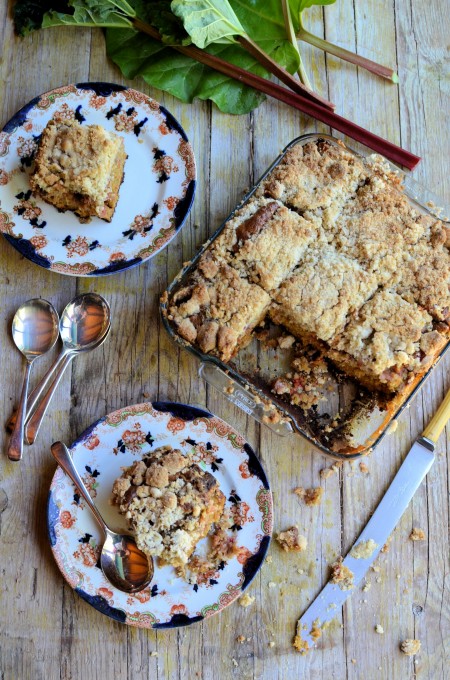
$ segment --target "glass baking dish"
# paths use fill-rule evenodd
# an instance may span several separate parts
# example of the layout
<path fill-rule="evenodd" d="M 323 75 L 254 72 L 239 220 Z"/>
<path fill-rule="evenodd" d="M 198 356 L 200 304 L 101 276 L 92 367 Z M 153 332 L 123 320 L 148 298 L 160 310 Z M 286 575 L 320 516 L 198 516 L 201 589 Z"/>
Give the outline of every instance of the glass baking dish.
<path fill-rule="evenodd" d="M 369 392 L 338 371 L 331 370 L 322 401 L 315 407 L 306 411 L 272 392 L 271 388 L 274 378 L 285 374 L 289 369 L 292 358 L 288 350 L 266 348 L 255 338 L 227 364 L 213 356 L 204 354 L 179 336 L 167 317 L 168 302 L 177 289 L 185 285 L 199 258 L 221 232 L 228 221 L 253 195 L 261 183 L 294 145 L 323 140 L 336 144 L 338 140 L 329 135 L 309 134 L 297 138 L 290 142 L 195 256 L 181 271 L 167 289 L 161 299 L 161 311 L 163 322 L 169 334 L 176 343 L 184 347 L 200 359 L 199 375 L 209 384 L 215 387 L 231 402 L 279 435 L 286 435 L 292 432 L 300 434 L 324 453 L 336 459 L 354 459 L 366 454 L 375 448 L 396 418 L 409 403 L 449 347 L 450 340 L 435 358 L 424 375 L 418 376 L 400 393 L 393 396 L 383 397 Z M 405 174 L 398 167 L 389 165 L 401 178 L 405 194 L 417 210 L 435 215 L 445 223 L 449 222 L 450 210 L 446 210 L 439 199 Z M 355 156 L 361 156 L 347 147 Z"/>

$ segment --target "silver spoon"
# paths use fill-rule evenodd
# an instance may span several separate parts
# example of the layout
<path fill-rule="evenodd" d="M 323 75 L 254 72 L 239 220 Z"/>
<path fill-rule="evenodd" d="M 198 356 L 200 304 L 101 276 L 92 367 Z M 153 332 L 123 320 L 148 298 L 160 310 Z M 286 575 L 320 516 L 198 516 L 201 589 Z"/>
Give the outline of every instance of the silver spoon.
<path fill-rule="evenodd" d="M 106 339 L 109 333 L 111 325 L 111 319 L 110 308 L 107 302 L 102 296 L 95 293 L 84 293 L 73 299 L 64 309 L 59 324 L 59 330 L 63 345 L 63 350 L 47 374 L 34 390 L 28 403 L 25 433 L 25 438 L 28 444 L 32 444 L 35 440 L 51 399 L 66 369 L 74 357 L 81 353 L 92 350 L 100 346 Z M 42 400 L 39 399 L 53 376 L 53 381 Z"/>
<path fill-rule="evenodd" d="M 134 538 L 128 535 L 115 533 L 106 525 L 74 465 L 73 460 L 66 446 L 61 442 L 57 442 L 51 445 L 51 452 L 59 465 L 70 478 L 92 511 L 101 526 L 105 536 L 105 540 L 101 551 L 100 562 L 103 573 L 113 586 L 124 592 L 131 593 L 139 592 L 149 584 L 153 577 L 154 570 L 153 565 L 153 559 L 137 548 Z"/>
<path fill-rule="evenodd" d="M 31 299 L 20 306 L 13 319 L 12 326 L 12 334 L 14 342 L 26 359 L 26 370 L 15 425 L 8 445 L 8 456 L 10 460 L 17 461 L 21 459 L 23 451 L 23 439 L 29 379 L 32 364 L 35 359 L 49 351 L 54 346 L 58 337 L 58 315 L 51 303 L 42 299 Z"/>

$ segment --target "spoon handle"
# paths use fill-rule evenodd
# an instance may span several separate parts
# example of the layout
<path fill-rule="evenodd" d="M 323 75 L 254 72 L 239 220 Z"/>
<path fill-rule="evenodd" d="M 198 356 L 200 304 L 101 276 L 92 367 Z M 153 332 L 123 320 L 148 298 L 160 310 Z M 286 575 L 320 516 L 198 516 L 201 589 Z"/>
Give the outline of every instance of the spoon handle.
<path fill-rule="evenodd" d="M 31 408 L 27 413 L 27 420 L 25 430 L 25 440 L 29 445 L 33 444 L 36 439 L 39 429 L 53 395 L 66 369 L 75 355 L 74 353 L 67 353 L 59 364 L 57 370 L 53 373 L 54 379 L 46 393 L 33 413 Z M 30 418 L 30 413 L 32 414 Z"/>
<path fill-rule="evenodd" d="M 23 444 L 24 428 L 26 413 L 27 396 L 28 392 L 29 379 L 32 363 L 32 359 L 31 361 L 27 359 L 25 375 L 17 415 L 17 419 L 8 446 L 8 458 L 12 461 L 18 461 L 22 458 L 23 450 Z"/>
<path fill-rule="evenodd" d="M 106 535 L 109 530 L 100 513 L 92 500 L 90 495 L 73 462 L 72 456 L 64 443 L 58 441 L 52 444 L 51 449 L 52 454 L 60 466 L 72 481 L 88 505 L 98 521 Z"/>
<path fill-rule="evenodd" d="M 67 350 L 63 350 L 49 369 L 40 381 L 28 395 L 26 410 L 26 421 L 35 408 L 42 394 L 52 379 L 67 355 Z M 5 428 L 12 433 L 17 417 L 17 411 L 14 411 L 7 423 Z"/>

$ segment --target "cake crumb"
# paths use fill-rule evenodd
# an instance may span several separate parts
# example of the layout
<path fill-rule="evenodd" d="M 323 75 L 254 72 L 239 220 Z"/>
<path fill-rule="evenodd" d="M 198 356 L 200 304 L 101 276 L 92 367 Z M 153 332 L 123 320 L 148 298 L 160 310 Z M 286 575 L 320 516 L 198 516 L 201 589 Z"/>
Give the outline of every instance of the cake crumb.
<path fill-rule="evenodd" d="M 387 540 L 383 547 L 382 547 L 380 552 L 385 553 L 387 553 L 388 552 L 390 548 L 390 544 L 392 540 L 392 534 Z"/>
<path fill-rule="evenodd" d="M 255 599 L 255 597 L 250 595 L 246 593 L 245 593 L 238 599 L 239 605 L 245 608 L 248 607 L 254 603 Z"/>
<path fill-rule="evenodd" d="M 280 546 L 284 551 L 289 552 L 293 551 L 296 552 L 300 552 L 305 550 L 307 546 L 307 540 L 305 536 L 300 535 L 297 527 L 293 526 L 278 534 L 276 538 Z"/>
<path fill-rule="evenodd" d="M 419 653 L 421 648 L 421 641 L 417 639 L 406 639 L 400 643 L 400 648 L 401 652 L 407 656 L 411 656 L 415 655 Z"/>
<path fill-rule="evenodd" d="M 379 624 L 378 623 L 375 627 L 375 632 L 378 634 L 384 634 L 384 628 Z"/>
<path fill-rule="evenodd" d="M 301 487 L 294 488 L 294 493 L 298 496 L 303 499 L 304 503 L 309 506 L 315 506 L 320 504 L 322 499 L 323 491 L 323 487 L 318 487 L 305 489 Z"/>
<path fill-rule="evenodd" d="M 353 578 L 354 580 L 354 575 L 352 571 L 342 564 L 344 558 L 340 557 L 331 565 L 332 573 L 331 577 L 330 582 L 338 585 L 341 590 L 349 590 L 354 587 Z"/>
<path fill-rule="evenodd" d="M 351 661 L 352 664 L 356 664 L 357 663 L 356 659 L 352 658 Z"/>
<path fill-rule="evenodd" d="M 270 641 L 269 643 L 269 647 L 272 648 L 275 646 L 275 642 L 274 641 Z"/>
<path fill-rule="evenodd" d="M 388 435 L 392 434 L 397 430 L 398 426 L 398 422 L 397 420 L 393 420 L 390 425 L 388 429 L 387 428 L 387 433 Z"/>
<path fill-rule="evenodd" d="M 366 582 L 362 589 L 364 591 L 362 592 L 366 592 L 371 589 L 371 584 L 370 582 Z"/>
<path fill-rule="evenodd" d="M 277 584 L 274 582 L 272 581 L 268 583 L 268 587 L 271 588 L 275 588 Z"/>
<path fill-rule="evenodd" d="M 379 546 L 371 539 L 366 540 L 368 541 L 363 541 L 353 547 L 349 554 L 356 559 L 369 559 L 375 550 Z"/>
<path fill-rule="evenodd" d="M 243 644 L 246 640 L 245 636 L 244 635 L 240 635 L 236 637 L 236 642 Z"/>
<path fill-rule="evenodd" d="M 366 463 L 362 461 L 359 464 L 359 466 L 361 473 L 366 474 L 370 473 L 369 472 L 369 469 Z"/>
<path fill-rule="evenodd" d="M 294 639 L 293 644 L 293 646 L 297 651 L 303 655 L 307 654 L 309 650 L 309 646 L 308 642 L 302 639 L 301 637 L 302 636 L 297 634 Z"/>
<path fill-rule="evenodd" d="M 266 563 L 271 564 L 273 560 L 273 557 L 270 555 L 269 554 L 266 558 Z"/>
<path fill-rule="evenodd" d="M 309 633 L 313 640 L 316 641 L 321 637 L 322 633 L 322 631 L 320 627 L 320 622 L 317 618 L 313 623 L 311 628 L 310 633 Z"/>
<path fill-rule="evenodd" d="M 150 654 L 151 657 L 158 657 L 158 652 L 156 651 L 152 651 Z"/>
<path fill-rule="evenodd" d="M 232 658 L 231 660 L 233 665 L 236 667 L 238 667 L 238 663 L 236 659 Z"/>
<path fill-rule="evenodd" d="M 415 527 L 414 527 L 411 532 L 409 536 L 410 540 L 415 541 L 422 541 L 426 539 L 425 533 L 422 529 Z"/>
<path fill-rule="evenodd" d="M 381 571 L 381 570 L 380 566 L 377 565 L 373 565 L 371 568 L 373 571 L 377 573 Z"/>

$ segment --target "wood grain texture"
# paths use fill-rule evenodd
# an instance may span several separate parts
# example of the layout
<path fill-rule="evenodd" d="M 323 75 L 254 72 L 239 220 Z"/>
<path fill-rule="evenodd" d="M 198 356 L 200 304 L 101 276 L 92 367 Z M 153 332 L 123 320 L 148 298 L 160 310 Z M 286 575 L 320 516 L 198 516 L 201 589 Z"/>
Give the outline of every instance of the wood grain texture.
<path fill-rule="evenodd" d="M 27 449 L 20 465 L 0 459 L 0 680 L 99 680 L 107 677 L 206 680 L 282 680 L 305 677 L 314 680 L 448 680 L 450 639 L 449 557 L 449 445 L 444 433 L 438 443 L 436 462 L 395 531 L 388 548 L 367 577 L 370 590 L 357 589 L 321 639 L 317 650 L 303 658 L 291 646 L 296 620 L 325 583 L 333 559 L 347 551 L 374 510 L 411 445 L 438 406 L 448 388 L 448 357 L 435 369 L 426 386 L 399 419 L 397 428 L 366 461 L 368 474 L 349 462 L 325 480 L 318 473 L 332 462 L 299 437 L 280 438 L 254 422 L 198 378 L 198 363 L 190 354 L 175 347 L 162 326 L 158 314 L 158 296 L 287 143 L 300 134 L 328 128 L 272 100 L 247 116 L 226 116 L 205 101 L 186 105 L 136 79 L 132 85 L 162 102 L 182 124 L 195 150 L 199 183 L 195 203 L 187 223 L 171 244 L 148 263 L 113 277 L 85 280 L 55 275 L 26 261 L 4 241 L 0 241 L 0 363 L 1 371 L 0 412 L 5 422 L 20 391 L 22 363 L 10 337 L 10 322 L 19 303 L 37 292 L 61 309 L 78 292 L 96 290 L 110 301 L 114 322 L 111 336 L 100 351 L 76 359 L 59 387 L 35 445 Z M 117 408 L 149 399 L 163 399 L 203 404 L 239 429 L 255 449 L 270 477 L 275 507 L 275 534 L 295 523 L 308 540 L 308 549 L 298 556 L 283 553 L 275 543 L 249 591 L 257 600 L 247 610 L 234 603 L 217 617 L 182 630 L 153 632 L 121 626 L 95 611 L 66 586 L 52 557 L 45 526 L 46 499 L 54 465 L 48 447 L 56 438 L 70 442 L 96 419 Z M 448 14 L 442 0 L 367 0 L 363 3 L 341 0 L 333 6 L 311 8 L 304 17 L 308 29 L 338 44 L 398 69 L 399 88 L 307 45 L 302 45 L 305 66 L 317 91 L 336 103 L 338 112 L 424 157 L 414 176 L 448 202 L 449 113 Z M 125 83 L 118 69 L 105 59 L 103 34 L 98 31 L 48 30 L 21 39 L 15 38 L 7 8 L 1 2 L 0 126 L 35 95 L 65 83 L 92 80 Z M 294 486 L 316 487 L 325 488 L 321 506 L 307 508 L 293 492 Z M 399 653 L 401 639 L 421 638 L 423 650 L 414 660 Z M 413 526 L 425 529 L 426 541 L 414 543 L 407 538 Z M 53 356 L 36 363 L 36 379 L 47 369 Z M 375 624 L 383 625 L 384 635 L 375 634 Z M 6 449 L 6 435 L 1 430 L 2 451 Z M 236 642 L 237 635 L 245 635 L 245 643 Z M 255 364 L 265 358 L 254 354 Z"/>

